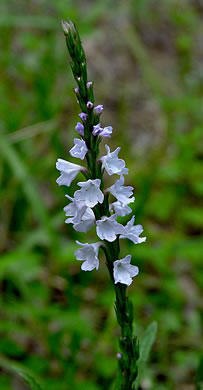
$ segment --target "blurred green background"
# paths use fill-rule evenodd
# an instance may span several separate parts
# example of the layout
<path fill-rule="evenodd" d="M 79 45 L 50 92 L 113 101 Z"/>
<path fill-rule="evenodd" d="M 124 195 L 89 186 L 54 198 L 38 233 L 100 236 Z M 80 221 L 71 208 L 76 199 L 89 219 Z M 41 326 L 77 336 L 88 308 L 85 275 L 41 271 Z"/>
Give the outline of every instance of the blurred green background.
<path fill-rule="evenodd" d="M 143 224 L 147 242 L 136 246 L 126 240 L 122 244 L 123 254 L 133 254 L 133 263 L 139 266 L 140 273 L 128 291 L 135 308 L 136 332 L 140 337 L 151 320 L 158 320 L 158 334 L 140 390 L 196 390 L 196 374 L 200 359 L 200 308 L 201 264 L 203 249 L 203 205 L 201 201 L 203 193 L 203 65 L 203 4 L 201 0 L 125 0 L 121 1 L 105 0 L 1 0 L 0 5 L 0 197 L 0 290 L 0 354 L 29 368 L 40 378 L 46 390 L 98 390 L 110 388 L 116 369 L 117 339 L 119 332 L 113 309 L 114 295 L 107 271 L 103 261 L 98 272 L 82 272 L 73 254 L 76 249 L 75 239 L 85 242 L 96 239 L 91 231 L 89 237 L 76 233 L 69 224 L 65 226 L 63 208 L 67 203 L 64 196 L 67 192 L 71 195 L 76 187 L 76 180 L 70 190 L 56 185 L 57 172 L 54 165 L 58 157 L 69 159 L 69 150 L 72 146 L 79 110 L 73 91 L 75 84 L 70 70 L 65 42 L 61 27 L 61 19 L 69 17 L 77 24 L 86 52 L 90 79 L 95 81 L 96 104 L 105 104 L 101 124 L 114 126 L 114 134 L 109 143 L 111 147 L 121 146 L 120 157 L 125 158 L 129 171 L 126 184 L 134 185 L 136 198 L 134 209 L 137 223 Z M 1 370 L 0 390 L 22 390 L 27 389 L 18 375 L 12 375 L 6 370 Z"/>

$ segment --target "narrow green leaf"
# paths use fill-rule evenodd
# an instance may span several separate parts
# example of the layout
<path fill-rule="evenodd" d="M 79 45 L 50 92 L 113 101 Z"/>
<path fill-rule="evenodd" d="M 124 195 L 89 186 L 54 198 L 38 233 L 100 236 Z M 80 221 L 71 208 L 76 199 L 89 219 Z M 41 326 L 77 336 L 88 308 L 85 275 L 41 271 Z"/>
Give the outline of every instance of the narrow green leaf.
<path fill-rule="evenodd" d="M 52 245 L 57 245 L 56 236 L 47 211 L 40 194 L 34 181 L 26 167 L 20 157 L 17 151 L 9 142 L 4 134 L 0 132 L 0 149 L 1 155 L 5 160 L 12 170 L 14 175 L 18 182 L 20 182 L 25 195 L 32 208 L 33 213 L 38 221 L 39 221 L 44 230 L 47 234 Z"/>
<path fill-rule="evenodd" d="M 43 390 L 41 386 L 39 384 L 34 377 L 32 373 L 31 373 L 26 369 L 25 371 L 22 367 L 22 366 L 16 363 L 11 362 L 10 360 L 2 356 L 0 356 L 0 367 L 1 367 L 6 370 L 15 374 L 17 374 L 22 377 L 25 382 L 29 385 L 31 390 Z"/>
<path fill-rule="evenodd" d="M 150 352 L 153 344 L 155 340 L 157 331 L 157 324 L 156 322 L 152 322 L 147 328 L 140 343 L 140 356 L 138 362 L 138 375 L 134 385 L 135 390 L 138 390 L 139 385 L 144 371 L 145 365 L 149 357 Z"/>

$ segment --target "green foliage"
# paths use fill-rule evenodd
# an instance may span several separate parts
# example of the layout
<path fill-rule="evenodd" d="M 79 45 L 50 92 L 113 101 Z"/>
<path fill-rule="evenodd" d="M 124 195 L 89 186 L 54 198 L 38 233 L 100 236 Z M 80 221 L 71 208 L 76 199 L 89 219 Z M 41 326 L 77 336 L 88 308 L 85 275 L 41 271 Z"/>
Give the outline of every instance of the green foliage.
<path fill-rule="evenodd" d="M 138 390 L 139 385 L 144 372 L 145 367 L 146 369 L 146 364 L 149 358 L 149 355 L 157 334 L 157 324 L 156 322 L 152 322 L 145 331 L 140 344 L 140 356 L 138 362 L 138 377 L 137 377 L 134 385 L 136 390 Z"/>
<path fill-rule="evenodd" d="M 39 385 L 33 376 L 33 375 L 28 372 L 23 368 L 19 365 L 15 364 L 7 359 L 4 358 L 0 356 L 0 366 L 7 370 L 12 372 L 21 376 L 26 383 L 28 384 L 30 389 L 33 390 L 42 390 L 41 386 Z"/>

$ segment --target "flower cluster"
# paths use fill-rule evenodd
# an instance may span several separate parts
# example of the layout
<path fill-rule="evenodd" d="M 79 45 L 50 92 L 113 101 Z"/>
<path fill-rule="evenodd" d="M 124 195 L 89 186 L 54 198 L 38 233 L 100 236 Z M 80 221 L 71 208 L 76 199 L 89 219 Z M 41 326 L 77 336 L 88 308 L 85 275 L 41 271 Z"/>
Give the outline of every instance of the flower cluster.
<path fill-rule="evenodd" d="M 86 130 L 88 118 L 88 114 L 98 119 L 103 110 L 103 105 L 93 106 L 95 105 L 89 100 L 86 105 L 88 113 L 82 112 L 79 116 L 82 122 L 78 122 L 75 128 L 80 138 L 74 138 L 74 145 L 70 151 L 71 156 L 82 160 L 87 159 L 87 168 L 61 159 L 57 160 L 56 167 L 60 172 L 60 177 L 56 180 L 59 185 L 70 186 L 72 182 L 81 171 L 87 180 L 77 182 L 79 189 L 75 191 L 73 197 L 66 195 L 70 202 L 64 209 L 67 218 L 65 222 L 73 224 L 73 228 L 79 232 L 87 232 L 92 226 L 96 226 L 96 233 L 101 241 L 92 244 L 76 242 L 81 248 L 75 251 L 76 260 L 83 261 L 81 269 L 85 271 L 89 271 L 99 268 L 99 251 L 100 247 L 104 247 L 118 239 L 130 239 L 135 245 L 145 241 L 147 237 L 139 237 L 143 230 L 142 225 L 134 225 L 134 215 L 125 226 L 117 221 L 118 216 L 126 216 L 132 212 L 129 204 L 134 202 L 133 187 L 124 185 L 125 183 L 124 175 L 128 174 L 128 170 L 125 166 L 125 161 L 119 158 L 120 146 L 111 152 L 109 145 L 105 145 L 106 151 L 105 155 L 97 159 L 96 164 L 98 168 L 98 174 L 92 172 L 90 168 L 91 146 L 93 143 L 98 146 L 99 142 L 105 137 L 110 137 L 112 133 L 112 126 L 102 128 L 100 123 L 93 123 L 90 134 L 86 136 Z M 131 256 L 129 255 L 122 259 L 117 259 L 113 261 L 113 276 L 115 284 L 120 283 L 124 284 L 128 286 L 132 283 L 132 278 L 138 274 L 138 268 L 131 264 Z M 111 187 L 104 189 L 103 178 L 104 171 L 110 176 L 115 175 L 119 176 Z M 110 205 L 108 200 L 110 196 L 115 199 Z M 75 91 L 78 97 L 79 91 L 77 87 Z M 105 212 L 104 204 L 107 205 L 107 211 Z M 91 86 L 91 82 L 86 84 Z"/>

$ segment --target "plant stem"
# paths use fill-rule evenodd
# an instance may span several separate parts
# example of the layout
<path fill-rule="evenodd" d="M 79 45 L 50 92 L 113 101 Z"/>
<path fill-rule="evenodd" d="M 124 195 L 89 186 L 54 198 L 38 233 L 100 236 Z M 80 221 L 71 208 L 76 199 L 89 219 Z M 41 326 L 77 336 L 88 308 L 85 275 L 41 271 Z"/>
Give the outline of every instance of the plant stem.
<path fill-rule="evenodd" d="M 121 334 L 119 343 L 121 353 L 118 354 L 118 363 L 119 370 L 117 390 L 133 390 L 133 383 L 137 376 L 137 361 L 139 357 L 139 346 L 137 341 L 133 334 L 133 305 L 126 295 L 127 286 L 120 283 L 115 284 L 113 274 L 113 262 L 119 259 L 120 246 L 119 245 L 119 236 L 114 242 L 104 241 L 103 248 L 106 258 L 106 263 L 115 292 L 116 297 L 115 304 L 115 310 L 118 322 L 121 328 Z M 71 66 L 74 77 L 79 87 L 75 91 L 80 108 L 87 116 L 83 122 L 84 128 L 84 139 L 89 150 L 86 156 L 89 178 L 94 179 L 99 178 L 101 181 L 101 189 L 103 189 L 103 173 L 101 167 L 101 163 L 97 162 L 99 147 L 100 137 L 92 135 L 93 126 L 99 123 L 99 116 L 94 113 L 94 110 L 87 107 L 87 102 L 94 102 L 93 83 L 87 81 L 87 71 L 85 54 L 81 42 L 79 34 L 74 24 L 69 19 L 68 23 L 63 21 L 63 28 L 69 53 L 71 58 Z M 95 219 L 98 220 L 103 216 L 110 216 L 109 207 L 108 195 L 105 195 L 103 204 L 99 204 L 94 207 Z"/>

